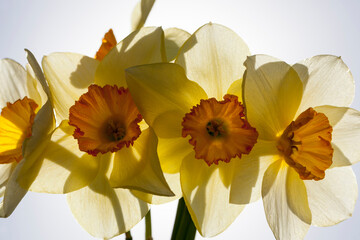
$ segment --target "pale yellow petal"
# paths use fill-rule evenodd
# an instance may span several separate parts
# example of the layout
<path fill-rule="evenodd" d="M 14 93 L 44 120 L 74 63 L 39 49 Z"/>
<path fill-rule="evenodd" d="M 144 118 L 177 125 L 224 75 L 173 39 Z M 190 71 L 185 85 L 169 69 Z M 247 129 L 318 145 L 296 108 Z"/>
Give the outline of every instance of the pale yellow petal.
<path fill-rule="evenodd" d="M 175 62 L 180 65 L 185 69 L 186 74 L 189 79 L 195 81 L 205 90 L 209 97 L 214 97 L 221 100 L 226 93 L 229 87 L 234 81 L 242 78 L 245 70 L 243 63 L 250 54 L 249 50 L 245 42 L 233 31 L 221 25 L 209 23 L 198 29 L 185 43 L 180 50 L 176 59 Z"/>
<path fill-rule="evenodd" d="M 140 0 L 133 10 L 131 18 L 131 23 L 132 29 L 133 31 L 138 30 L 142 27 L 143 27 L 150 12 L 154 4 L 155 0 Z"/>
<path fill-rule="evenodd" d="M 10 59 L 1 59 L 0 62 L 0 109 L 6 106 L 7 101 L 8 102 L 12 103 L 19 99 L 21 99 L 28 95 L 27 86 L 27 81 L 26 72 L 24 68 L 18 63 Z"/>
<path fill-rule="evenodd" d="M 164 172 L 169 173 L 176 173 L 180 172 L 180 168 L 182 161 L 187 155 L 193 151 L 193 146 L 189 143 L 187 138 L 180 137 L 176 138 L 159 138 L 158 149 L 158 153 L 161 165 Z"/>
<path fill-rule="evenodd" d="M 131 68 L 126 70 L 127 81 L 129 86 L 130 91 L 137 106 L 140 112 L 148 124 L 153 127 L 157 135 L 164 138 L 181 137 L 181 125 L 182 119 L 185 115 L 194 105 L 199 104 L 201 99 L 207 99 L 207 95 L 199 85 L 187 79 L 183 69 L 178 64 L 164 63 L 157 64 L 145 65 Z"/>
<path fill-rule="evenodd" d="M 133 66 L 152 63 L 165 62 L 166 58 L 164 44 L 164 34 L 162 28 L 149 27 L 133 32 L 115 46 L 104 58 L 96 71 L 95 79 L 95 83 L 101 86 L 108 84 L 127 87 L 125 79 L 125 69 Z"/>
<path fill-rule="evenodd" d="M 50 97 L 50 90 L 48 85 L 46 82 L 44 74 L 41 68 L 34 55 L 27 49 L 25 49 L 26 55 L 27 55 L 27 59 L 29 64 L 27 66 L 27 71 L 29 71 L 33 77 L 40 85 L 29 83 L 29 79 L 28 80 L 28 88 L 30 99 L 32 96 L 32 92 L 36 91 L 37 90 L 41 96 L 42 100 L 42 104 L 38 103 L 39 106 L 42 106 L 47 100 L 47 98 L 50 98 L 50 102 L 52 100 Z M 32 85 L 34 84 L 34 89 L 30 92 L 30 84 Z M 45 95 L 47 96 L 45 98 L 44 94 Z M 33 81 L 31 78 L 30 80 Z M 32 89 L 33 87 L 33 86 L 31 86 Z"/>
<path fill-rule="evenodd" d="M 23 161 L 20 161 L 20 162 L 15 168 L 11 174 L 6 184 L 5 191 L 4 193 L 2 202 L 0 204 L 0 217 L 4 218 L 10 216 L 20 202 L 27 192 L 27 191 L 20 187 L 20 186 L 16 181 L 16 180 L 19 175 L 21 167 L 22 167 Z"/>
<path fill-rule="evenodd" d="M 108 239 L 130 230 L 135 225 L 145 216 L 149 209 L 149 206 L 145 203 L 131 194 L 130 190 L 122 189 L 113 189 L 110 185 L 107 178 L 103 174 L 99 174 L 94 181 L 88 186 L 79 190 L 68 194 L 67 196 L 68 204 L 74 216 L 83 228 L 94 237 Z"/>
<path fill-rule="evenodd" d="M 126 188 L 138 190 L 153 194 L 164 196 L 174 196 L 173 192 L 170 189 L 165 179 L 162 171 L 160 165 L 157 153 L 157 138 L 154 132 L 151 128 L 149 128 L 142 132 L 139 138 L 135 140 L 133 147 L 126 148 L 125 147 L 116 152 L 113 159 L 113 166 L 110 177 L 110 185 L 115 188 Z"/>
<path fill-rule="evenodd" d="M 277 154 L 276 143 L 271 141 L 265 141 L 259 140 L 254 146 L 252 150 L 249 155 L 243 155 L 241 159 L 234 159 L 230 161 L 236 161 L 235 167 L 234 176 L 231 183 L 230 202 L 236 204 L 245 204 L 256 201 L 261 197 L 261 188 L 263 176 L 265 172 L 269 165 L 273 163 L 273 161 L 278 159 L 274 156 Z"/>
<path fill-rule="evenodd" d="M 343 107 L 324 106 L 320 106 L 315 108 L 316 111 L 324 113 L 328 118 L 331 125 L 333 129 L 331 142 L 334 150 L 333 157 L 333 163 L 330 167 L 348 166 L 356 163 L 360 161 L 360 148 L 354 147 L 354 143 L 360 143 L 360 112 L 354 109 Z"/>
<path fill-rule="evenodd" d="M 180 48 L 191 35 L 191 34 L 181 29 L 177 28 L 169 28 L 164 30 L 165 38 L 165 45 L 167 60 L 169 62 L 175 59 L 176 55 L 177 55 Z"/>
<path fill-rule="evenodd" d="M 315 56 L 300 62 L 294 65 L 294 68 L 298 73 L 304 85 L 304 92 L 302 101 L 297 114 L 298 115 L 310 107 L 314 107 L 322 105 L 330 105 L 342 107 L 348 107 L 353 101 L 355 89 L 354 80 L 349 69 L 340 57 L 328 55 L 321 55 L 319 56 Z"/>
<path fill-rule="evenodd" d="M 263 55 L 255 55 L 247 58 L 245 63 L 246 69 L 244 88 L 244 99 L 247 112 L 247 117 L 250 124 L 255 127 L 259 134 L 259 139 L 271 140 L 275 140 L 277 136 L 283 132 L 283 131 L 293 119 L 302 98 L 302 83 L 296 72 L 286 63 L 269 56 Z"/>
<path fill-rule="evenodd" d="M 304 181 L 308 195 L 309 204 L 312 214 L 312 224 L 318 226 L 330 226 L 338 223 L 352 216 L 357 198 L 358 192 L 356 177 L 351 167 L 341 167 L 337 168 L 329 169 L 325 172 L 325 178 L 320 181 Z"/>
<path fill-rule="evenodd" d="M 89 185 L 97 175 L 99 164 L 99 159 L 79 150 L 77 141 L 72 135 L 74 131 L 74 127 L 70 126 L 67 121 L 63 121 L 59 127 L 55 129 L 50 138 L 39 146 L 36 150 L 35 154 L 30 154 L 26 156 L 26 160 L 21 175 L 18 180 L 23 187 L 35 192 L 56 193 L 66 193 L 74 191 Z"/>
<path fill-rule="evenodd" d="M 13 171 L 17 164 L 16 162 L 11 162 L 13 163 L 0 164 L 0 186 L 6 185 L 6 183 L 11 175 Z"/>
<path fill-rule="evenodd" d="M 180 173 L 181 183 L 184 199 L 196 227 L 202 236 L 207 237 L 212 237 L 222 232 L 231 224 L 244 208 L 244 205 L 233 204 L 229 203 L 230 187 L 224 185 L 218 166 L 214 164 L 210 167 L 209 167 L 204 160 L 194 158 L 194 154 L 192 153 L 185 158 L 182 164 Z M 231 172 L 232 164 L 227 166 L 222 166 Z M 220 162 L 219 165 L 226 164 L 228 163 Z"/>
<path fill-rule="evenodd" d="M 88 86 L 94 82 L 95 71 L 99 63 L 97 60 L 83 55 L 72 53 L 53 53 L 43 58 L 42 65 L 46 79 L 49 85 L 51 91 L 52 99 L 56 114 L 56 118 L 58 122 L 68 119 L 69 115 L 69 109 L 81 95 L 87 91 Z"/>
<path fill-rule="evenodd" d="M 276 239 L 290 239 L 295 240 L 304 238 L 310 226 L 310 225 L 302 220 L 292 209 L 288 201 L 294 200 L 294 196 L 295 192 L 287 193 L 288 183 L 288 170 L 289 168 L 283 160 L 278 160 L 268 167 L 264 175 L 262 186 L 262 194 L 265 213 L 268 223 Z M 292 201 L 293 207 L 298 210 L 302 207 L 308 211 L 309 206 L 303 200 L 307 197 L 301 196 L 298 202 Z M 297 182 L 291 186 L 302 185 Z M 302 189 L 299 194 L 305 194 Z M 291 179 L 294 179 L 295 175 L 291 175 Z M 308 213 L 306 210 L 305 217 Z"/>
<path fill-rule="evenodd" d="M 165 173 L 164 172 L 164 176 L 167 182 L 175 196 L 171 197 L 166 197 L 155 195 L 149 194 L 144 192 L 133 190 L 131 191 L 135 196 L 148 203 L 153 204 L 162 204 L 176 200 L 180 199 L 182 196 L 181 186 L 180 181 L 180 173 L 171 174 Z"/>
<path fill-rule="evenodd" d="M 29 94 L 29 98 L 30 98 L 35 101 L 38 105 L 40 107 L 48 100 L 47 96 L 38 80 L 36 78 L 35 74 L 33 70 L 29 64 L 26 65 L 27 75 L 27 82 Z"/>

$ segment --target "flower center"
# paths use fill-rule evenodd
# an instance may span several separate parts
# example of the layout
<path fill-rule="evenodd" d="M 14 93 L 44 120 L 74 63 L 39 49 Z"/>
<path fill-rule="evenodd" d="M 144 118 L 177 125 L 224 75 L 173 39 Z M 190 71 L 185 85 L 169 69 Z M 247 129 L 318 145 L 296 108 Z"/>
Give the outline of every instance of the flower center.
<path fill-rule="evenodd" d="M 244 108 L 235 95 L 226 94 L 223 101 L 217 101 L 214 97 L 206 100 L 201 100 L 199 104 L 193 107 L 190 112 L 185 115 L 182 124 L 183 127 L 182 132 L 183 137 L 191 136 L 190 142 L 194 147 L 196 159 L 203 159 L 209 166 L 220 161 L 229 162 L 232 158 L 241 157 L 241 154 L 248 154 L 251 150 L 257 140 L 258 134 L 255 128 L 251 127 L 249 123 L 245 119 Z"/>
<path fill-rule="evenodd" d="M 138 123 L 143 120 L 128 90 L 122 87 L 112 86 L 107 85 L 103 87 L 96 85 L 90 85 L 87 92 L 81 96 L 70 109 L 69 124 L 76 127 L 73 135 L 78 141 L 79 149 L 95 156 L 99 153 L 115 152 L 119 150 L 124 146 L 128 147 L 134 143 L 141 133 Z"/>
<path fill-rule="evenodd" d="M 325 170 L 329 168 L 332 163 L 333 149 L 331 145 L 332 132 L 332 128 L 327 117 L 322 113 L 317 113 L 313 108 L 309 108 L 298 116 L 299 117 L 287 127 L 280 138 L 279 138 L 277 147 L 284 157 L 284 158 L 288 165 L 292 167 L 298 172 L 301 179 L 306 180 L 322 180 L 325 176 Z"/>
<path fill-rule="evenodd" d="M 7 103 L 7 106 L 2 109 L 0 119 L 0 163 L 9 163 L 15 161 L 19 162 L 23 158 L 22 153 L 22 147 L 24 140 L 32 135 L 32 127 L 34 120 L 36 114 L 35 111 L 38 106 L 32 99 L 26 97 L 20 100 L 20 99 L 13 103 Z"/>
<path fill-rule="evenodd" d="M 223 121 L 220 119 L 213 119 L 209 121 L 206 126 L 206 129 L 209 135 L 215 137 L 224 137 L 226 134 L 226 130 L 224 125 L 224 121 Z"/>

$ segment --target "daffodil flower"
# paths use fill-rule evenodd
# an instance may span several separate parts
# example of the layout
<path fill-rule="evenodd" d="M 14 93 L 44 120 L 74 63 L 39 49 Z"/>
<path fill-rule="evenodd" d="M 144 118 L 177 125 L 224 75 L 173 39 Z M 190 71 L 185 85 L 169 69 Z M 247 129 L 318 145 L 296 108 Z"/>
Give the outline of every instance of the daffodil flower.
<path fill-rule="evenodd" d="M 161 28 L 143 28 L 138 31 L 133 32 L 115 47 L 100 61 L 79 54 L 69 53 L 55 53 L 44 57 L 42 64 L 50 89 L 57 120 L 60 124 L 49 136 L 45 149 L 39 154 L 34 153 L 28 156 L 22 169 L 19 180 L 20 184 L 32 191 L 54 193 L 67 193 L 67 199 L 71 210 L 78 222 L 93 236 L 101 238 L 110 238 L 129 230 L 143 218 L 149 209 L 148 204 L 133 196 L 129 189 L 135 189 L 168 197 L 173 195 L 163 176 L 156 151 L 157 147 L 157 139 L 153 130 L 142 123 L 142 117 L 135 105 L 125 82 L 125 69 L 134 65 L 165 61 L 164 34 Z"/>
<path fill-rule="evenodd" d="M 245 118 L 245 109 L 241 101 L 241 93 L 238 88 L 234 88 L 236 82 L 241 85 L 244 68 L 243 63 L 249 53 L 248 47 L 239 36 L 229 29 L 220 25 L 209 23 L 198 29 L 184 44 L 180 49 L 175 60 L 175 64 L 165 63 L 146 65 L 131 68 L 126 70 L 127 82 L 135 102 L 147 123 L 153 128 L 158 138 L 158 151 L 160 162 L 166 178 L 173 191 L 177 194 L 176 198 L 183 196 L 196 227 L 201 234 L 206 237 L 213 236 L 225 230 L 243 210 L 244 206 L 229 203 L 230 186 L 233 173 L 242 169 L 235 169 L 236 164 L 250 152 L 257 140 L 258 133 Z M 166 199 L 148 194 L 136 193 L 141 198 L 152 203 L 160 203 L 175 199 Z"/>
<path fill-rule="evenodd" d="M 32 54 L 28 52 L 29 63 L 26 70 L 18 63 L 9 59 L 4 59 L 0 60 L 0 81 L 1 85 L 0 94 L 0 106 L 1 110 L 0 123 L 0 196 L 3 197 L 0 207 L 0 217 L 7 217 L 11 214 L 22 199 L 27 191 L 21 188 L 16 181 L 23 163 L 23 159 L 29 151 L 36 149 L 39 141 L 41 141 L 51 123 L 48 123 L 41 118 L 45 114 L 51 114 L 52 110 L 51 105 L 46 103 L 47 97 L 42 87 L 48 88 L 44 84 L 39 81 L 32 66 L 34 58 Z"/>
<path fill-rule="evenodd" d="M 243 164 L 245 171 L 235 174 L 231 189 L 230 202 L 241 204 L 248 202 L 247 198 L 242 195 L 245 184 L 252 186 L 254 201 L 261 192 L 267 221 L 277 239 L 303 239 L 311 225 L 320 226 L 330 226 L 349 218 L 353 212 L 358 193 L 356 178 L 350 165 L 360 160 L 360 150 L 352 144 L 360 141 L 360 112 L 348 107 L 352 102 L 354 94 L 354 83 L 351 73 L 340 57 L 331 56 L 316 56 L 291 66 L 270 56 L 260 55 L 250 56 L 245 62 L 246 70 L 244 81 L 244 98 L 249 122 L 255 126 L 259 133 L 257 148 L 260 152 L 256 157 L 246 159 Z M 247 174 L 258 169 L 258 174 L 253 176 Z"/>

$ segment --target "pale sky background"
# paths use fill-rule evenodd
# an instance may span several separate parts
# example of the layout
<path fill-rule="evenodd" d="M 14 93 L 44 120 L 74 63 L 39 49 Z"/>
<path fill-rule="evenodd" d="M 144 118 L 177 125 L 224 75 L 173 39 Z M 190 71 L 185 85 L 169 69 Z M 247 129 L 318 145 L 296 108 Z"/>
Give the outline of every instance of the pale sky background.
<path fill-rule="evenodd" d="M 250 1 L 232 0 L 157 0 L 147 22 L 147 26 L 179 27 L 191 33 L 207 22 L 212 22 L 222 24 L 232 29 L 244 39 L 253 54 L 268 54 L 291 63 L 319 54 L 332 54 L 341 56 L 352 72 L 356 83 L 356 96 L 352 107 L 360 110 L 360 2 L 356 0 L 351 1 L 343 0 L 304 0 L 300 1 L 278 0 L 254 0 Z M 40 62 L 42 56 L 54 52 L 75 52 L 93 56 L 100 45 L 102 36 L 109 28 L 113 28 L 118 41 L 130 33 L 130 14 L 138 0 L 64 0 L 60 1 L 50 0 L 0 0 L 0 58 L 12 58 L 22 64 L 26 63 L 24 48 L 30 49 Z M 59 239 L 70 239 L 85 240 L 94 238 L 81 228 L 73 217 L 66 203 L 65 196 L 29 193 L 23 200 L 13 214 L 7 219 L 0 219 L 0 239 L 34 239 L 38 240 Z M 247 207 L 227 230 L 213 239 L 274 239 L 266 221 L 261 201 Z M 306 239 L 347 240 L 360 238 L 360 202 L 358 202 L 351 218 L 335 226 L 324 228 L 311 227 Z M 155 240 L 166 240 L 170 238 L 176 210 L 177 202 L 152 207 L 153 223 L 153 236 Z M 144 239 L 144 220 L 131 230 L 135 240 Z M 354 166 L 354 170 L 360 181 L 360 164 Z M 123 235 L 114 239 L 125 239 Z M 198 240 L 203 238 L 197 234 Z M 357 142 L 353 147 L 359 147 Z"/>

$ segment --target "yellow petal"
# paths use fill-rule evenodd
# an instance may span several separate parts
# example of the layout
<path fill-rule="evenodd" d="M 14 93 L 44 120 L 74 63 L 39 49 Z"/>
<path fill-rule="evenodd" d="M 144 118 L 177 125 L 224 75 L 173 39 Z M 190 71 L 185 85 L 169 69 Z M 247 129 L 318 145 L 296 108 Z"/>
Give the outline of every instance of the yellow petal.
<path fill-rule="evenodd" d="M 230 202 L 236 204 L 245 204 L 256 201 L 261 197 L 261 188 L 263 176 L 265 172 L 269 165 L 273 163 L 276 158 L 277 150 L 275 144 L 277 143 L 270 141 L 265 141 L 259 140 L 254 146 L 252 150 L 249 155 L 243 155 L 241 159 L 234 159 L 230 161 L 236 161 L 235 166 L 234 176 L 231 183 Z"/>
<path fill-rule="evenodd" d="M 307 196 L 300 196 L 297 201 L 295 198 L 296 190 L 287 193 L 287 189 L 289 186 L 300 186 L 302 185 L 295 179 L 296 173 L 289 175 L 288 172 L 289 168 L 283 160 L 278 160 L 268 167 L 264 175 L 262 186 L 262 193 L 264 209 L 268 223 L 276 239 L 304 239 L 305 236 L 310 226 L 309 224 L 305 222 L 292 211 L 295 209 L 300 212 L 303 209 L 301 216 L 308 216 L 309 212 L 308 211 L 309 207 L 304 200 Z M 304 190 L 302 186 L 298 194 L 304 194 Z M 290 200 L 292 204 L 288 204 Z M 291 182 L 291 180 L 296 182 Z"/>
<path fill-rule="evenodd" d="M 312 224 L 318 226 L 330 226 L 338 223 L 352 216 L 358 194 L 358 190 L 356 178 L 351 167 L 340 167 L 338 168 L 329 169 L 324 173 L 326 174 L 324 179 L 320 181 L 304 181 L 308 195 L 309 205 L 313 216 L 312 219 Z"/>
<path fill-rule="evenodd" d="M 74 191 L 89 185 L 97 175 L 99 165 L 98 158 L 92 156 L 79 150 L 77 142 L 72 135 L 74 130 L 74 128 L 68 125 L 67 121 L 64 121 L 51 135 L 50 139 L 46 140 L 33 152 L 25 156 L 25 163 L 21 175 L 18 180 L 22 186 L 36 192 L 57 193 L 66 193 Z"/>
<path fill-rule="evenodd" d="M 29 98 L 30 98 L 36 102 L 40 107 L 46 102 L 48 98 L 41 85 L 37 79 L 33 70 L 29 64 L 26 65 L 27 75 L 27 81 L 29 94 Z"/>
<path fill-rule="evenodd" d="M 187 32 L 181 29 L 177 28 L 169 28 L 164 30 L 165 38 L 165 45 L 167 60 L 169 62 L 175 59 L 176 56 L 180 48 L 191 35 Z"/>
<path fill-rule="evenodd" d="M 304 90 L 303 99 L 299 107 L 297 115 L 301 113 L 310 107 L 314 107 L 322 105 L 330 105 L 342 107 L 347 107 L 352 103 L 354 96 L 355 89 L 354 80 L 349 69 L 339 56 L 323 55 L 321 56 L 315 56 L 298 63 L 294 65 L 294 68 L 298 73 L 304 85 Z"/>
<path fill-rule="evenodd" d="M 11 174 L 6 184 L 6 186 L 2 202 L 0 204 L 0 217 L 6 217 L 10 216 L 20 202 L 27 192 L 27 191 L 20 187 L 20 186 L 16 181 L 16 180 L 19 175 L 21 167 L 22 167 L 23 161 L 20 161 L 20 162 L 15 168 Z"/>
<path fill-rule="evenodd" d="M 182 164 L 180 174 L 182 190 L 186 204 L 196 227 L 202 236 L 207 237 L 212 237 L 222 232 L 231 224 L 244 208 L 244 205 L 231 204 L 229 201 L 230 190 L 229 186 L 225 186 L 220 175 L 219 167 L 214 164 L 209 167 L 204 160 L 194 159 L 194 154 L 192 153 L 185 158 Z M 226 165 L 227 163 L 220 162 L 219 165 Z"/>
<path fill-rule="evenodd" d="M 188 139 L 181 137 L 175 138 L 159 138 L 158 149 L 158 153 L 160 161 L 161 167 L 165 173 L 176 173 L 180 172 L 180 168 L 182 161 L 189 153 L 193 152 L 193 145 L 189 144 Z"/>
<path fill-rule="evenodd" d="M 198 29 L 185 43 L 180 50 L 175 62 L 180 65 L 185 69 L 186 74 L 189 79 L 195 81 L 205 90 L 209 97 L 214 97 L 220 100 L 226 93 L 229 87 L 234 81 L 242 78 L 245 70 L 243 63 L 248 55 L 250 55 L 249 49 L 243 40 L 233 31 L 221 25 L 209 23 Z"/>
<path fill-rule="evenodd" d="M 182 197 L 182 194 L 180 182 L 180 173 L 172 174 L 164 173 L 164 176 L 167 182 L 175 196 L 171 197 L 165 197 L 151 194 L 139 191 L 133 190 L 131 191 L 135 196 L 148 203 L 153 204 L 162 204 L 176 200 Z"/>
<path fill-rule="evenodd" d="M 166 196 L 174 196 L 174 195 L 167 184 L 161 169 L 157 153 L 157 138 L 154 132 L 150 127 L 147 130 L 143 131 L 138 139 L 134 143 L 133 147 L 125 148 L 125 147 L 115 153 L 113 161 L 113 168 L 109 179 L 111 187 L 118 188 L 125 188 L 134 189 L 157 195 Z"/>
<path fill-rule="evenodd" d="M 53 53 L 43 58 L 42 64 L 45 76 L 49 85 L 56 114 L 56 118 L 58 122 L 68 119 L 69 113 L 69 109 L 82 94 L 86 92 L 89 85 L 94 82 L 95 71 L 100 61 L 95 60 L 95 59 L 78 54 L 72 53 Z"/>
<path fill-rule="evenodd" d="M 150 12 L 152 8 L 155 1 L 156 0 L 141 0 L 135 7 L 132 13 L 131 20 L 132 31 L 138 30 L 143 27 Z"/>
<path fill-rule="evenodd" d="M 333 157 L 333 163 L 330 167 L 348 166 L 356 163 L 360 161 L 360 148 L 354 147 L 354 143 L 360 142 L 360 112 L 354 109 L 343 107 L 324 106 L 320 106 L 315 108 L 316 111 L 324 113 L 327 117 L 333 129 L 332 135 L 332 139 L 331 143 L 334 150 Z"/>
<path fill-rule="evenodd" d="M 13 162 L 12 163 L 0 164 L 0 186 L 4 186 L 11 175 L 14 169 L 17 165 L 17 163 Z"/>
<path fill-rule="evenodd" d="M 207 95 L 199 85 L 187 79 L 183 69 L 177 64 L 164 63 L 158 64 L 145 65 L 131 68 L 126 70 L 127 81 L 133 98 L 140 112 L 148 124 L 153 127 L 158 136 L 167 138 L 172 137 L 181 137 L 181 125 L 182 119 L 186 113 L 190 111 L 191 107 L 199 103 L 201 99 L 207 99 Z"/>
<path fill-rule="evenodd" d="M 133 66 L 166 61 L 166 58 L 164 44 L 164 34 L 161 28 L 150 27 L 148 28 L 143 28 L 130 34 L 108 53 L 101 62 L 96 72 L 95 79 L 95 83 L 101 86 L 108 84 L 126 87 L 127 85 L 125 79 L 125 69 Z"/>
<path fill-rule="evenodd" d="M 301 100 L 302 94 L 302 83 L 297 74 L 289 65 L 272 57 L 264 55 L 255 55 L 247 58 L 245 63 L 246 69 L 244 88 L 244 99 L 247 112 L 247 116 L 249 123 L 253 125 L 259 133 L 259 139 L 271 140 L 275 140 L 276 136 L 282 133 L 283 131 L 293 119 Z"/>
<path fill-rule="evenodd" d="M 100 173 L 96 178 L 89 186 L 68 194 L 67 196 L 68 204 L 74 216 L 83 228 L 94 237 L 108 239 L 130 230 L 135 225 L 145 216 L 149 209 L 148 205 L 131 194 L 130 190 L 122 189 L 113 189 L 104 175 Z"/>
<path fill-rule="evenodd" d="M 11 102 L 12 103 L 19 99 L 26 97 L 24 96 L 29 96 L 27 88 L 27 83 L 26 72 L 24 68 L 18 63 L 12 60 L 8 59 L 1 59 L 0 62 L 0 108 L 5 107 L 7 102 Z"/>

